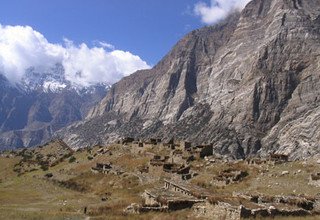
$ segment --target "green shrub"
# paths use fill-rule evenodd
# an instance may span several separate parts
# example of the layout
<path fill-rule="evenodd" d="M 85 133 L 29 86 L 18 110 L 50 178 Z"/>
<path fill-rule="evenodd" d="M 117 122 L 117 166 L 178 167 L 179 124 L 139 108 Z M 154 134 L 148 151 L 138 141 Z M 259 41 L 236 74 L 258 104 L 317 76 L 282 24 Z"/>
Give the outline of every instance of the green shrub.
<path fill-rule="evenodd" d="M 69 163 L 72 163 L 76 161 L 76 158 L 73 156 L 69 158 Z"/>
<path fill-rule="evenodd" d="M 41 167 L 40 167 L 43 171 L 47 171 L 49 169 L 49 165 L 47 164 L 41 164 Z"/>

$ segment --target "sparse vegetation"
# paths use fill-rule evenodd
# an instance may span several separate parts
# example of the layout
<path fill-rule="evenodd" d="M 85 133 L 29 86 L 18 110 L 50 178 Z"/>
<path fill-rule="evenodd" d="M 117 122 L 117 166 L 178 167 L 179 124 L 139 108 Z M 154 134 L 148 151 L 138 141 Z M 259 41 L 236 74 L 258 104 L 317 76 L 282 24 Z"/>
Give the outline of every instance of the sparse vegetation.
<path fill-rule="evenodd" d="M 155 171 L 148 169 L 151 155 L 156 154 L 164 156 L 170 155 L 170 150 L 165 150 L 156 146 L 148 149 L 147 154 L 131 153 L 131 145 L 124 146 L 114 145 L 107 148 L 95 147 L 89 150 L 91 154 L 88 154 L 88 150 L 61 153 L 59 146 L 50 144 L 30 151 L 24 149 L 12 158 L 0 157 L 0 172 L 1 176 L 0 189 L 0 204 L 5 204 L 0 206 L 0 216 L 8 216 L 12 219 L 44 219 L 59 219 L 63 218 L 76 219 L 83 218 L 88 215 L 95 219 L 147 219 L 151 218 L 170 219 L 192 216 L 192 211 L 188 209 L 171 213 L 147 213 L 139 215 L 124 214 L 123 210 L 132 203 L 143 204 L 140 195 L 147 189 L 158 187 L 162 187 L 164 178 L 170 178 L 171 174 Z M 245 161 L 233 162 L 216 161 L 211 163 L 204 159 L 195 158 L 195 160 L 188 162 L 192 170 L 197 173 L 189 182 L 194 185 L 205 189 L 218 197 L 232 196 L 234 192 L 241 193 L 261 193 L 267 195 L 280 195 L 303 194 L 312 196 L 318 193 L 318 188 L 308 185 L 310 175 L 320 169 L 319 164 L 312 162 L 305 164 L 299 161 L 276 165 L 249 166 Z M 240 181 L 220 187 L 215 186 L 212 181 L 214 177 L 224 172 L 227 173 L 231 171 L 243 171 L 244 175 Z M 97 163 L 111 163 L 113 167 L 121 168 L 124 172 L 115 173 L 95 174 L 91 170 Z M 289 174 L 280 176 L 285 169 Z M 87 207 L 87 213 L 84 215 L 84 207 Z M 20 208 L 16 213 L 16 207 Z M 305 219 L 317 219 L 311 217 Z"/>
<path fill-rule="evenodd" d="M 72 155 L 69 159 L 69 163 L 72 163 L 76 161 L 76 158 L 73 156 Z"/>
<path fill-rule="evenodd" d="M 53 177 L 53 174 L 51 173 L 47 173 L 46 172 L 45 177 L 49 178 Z"/>

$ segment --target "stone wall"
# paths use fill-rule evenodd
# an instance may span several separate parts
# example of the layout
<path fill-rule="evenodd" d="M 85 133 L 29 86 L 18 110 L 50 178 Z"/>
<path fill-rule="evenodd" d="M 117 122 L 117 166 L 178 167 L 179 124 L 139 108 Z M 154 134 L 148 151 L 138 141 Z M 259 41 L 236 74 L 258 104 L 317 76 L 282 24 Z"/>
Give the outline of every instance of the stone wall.
<path fill-rule="evenodd" d="M 142 195 L 142 196 L 144 200 L 144 206 L 153 207 L 159 207 L 160 205 L 158 201 L 157 200 L 156 196 L 153 195 L 147 191 L 145 191 Z"/>
<path fill-rule="evenodd" d="M 219 220 L 223 219 L 226 220 L 240 220 L 240 211 L 237 207 L 233 207 L 229 204 L 227 203 L 219 202 L 216 204 L 211 204 L 208 202 L 204 203 L 202 203 L 194 205 L 193 210 L 195 215 L 198 217 L 206 218 L 214 220 Z"/>
<path fill-rule="evenodd" d="M 317 174 L 311 174 L 310 177 L 309 184 L 317 187 L 320 187 L 320 173 L 315 173 Z"/>

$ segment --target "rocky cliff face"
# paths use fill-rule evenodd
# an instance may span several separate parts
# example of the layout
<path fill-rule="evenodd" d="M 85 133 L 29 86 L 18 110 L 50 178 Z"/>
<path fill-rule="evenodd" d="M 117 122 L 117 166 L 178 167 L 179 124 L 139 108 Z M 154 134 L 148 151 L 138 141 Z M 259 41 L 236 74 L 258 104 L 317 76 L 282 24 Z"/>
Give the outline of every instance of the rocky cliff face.
<path fill-rule="evenodd" d="M 91 109 L 85 121 L 72 126 L 63 131 L 65 141 L 75 147 L 108 142 L 122 136 L 131 136 L 143 138 L 156 136 L 168 139 L 173 137 L 198 143 L 203 142 L 213 143 L 216 151 L 239 158 L 258 153 L 265 154 L 271 151 L 290 154 L 293 158 L 297 158 L 319 154 L 318 141 L 320 137 L 319 123 L 320 111 L 319 103 L 320 83 L 320 0 L 252 0 L 241 13 L 231 15 L 224 21 L 217 25 L 196 30 L 184 37 L 160 63 L 150 70 L 139 71 L 114 85 L 100 104 Z"/>
<path fill-rule="evenodd" d="M 76 89 L 72 87 L 70 83 L 63 78 L 64 74 L 61 64 L 57 66 L 47 73 L 37 73 L 30 69 L 21 83 L 14 85 L 7 80 L 4 76 L 0 74 L 0 149 L 35 146 L 50 140 L 54 132 L 76 121 L 83 119 L 93 105 L 97 104 L 106 94 L 106 85 L 98 85 L 87 88 Z"/>

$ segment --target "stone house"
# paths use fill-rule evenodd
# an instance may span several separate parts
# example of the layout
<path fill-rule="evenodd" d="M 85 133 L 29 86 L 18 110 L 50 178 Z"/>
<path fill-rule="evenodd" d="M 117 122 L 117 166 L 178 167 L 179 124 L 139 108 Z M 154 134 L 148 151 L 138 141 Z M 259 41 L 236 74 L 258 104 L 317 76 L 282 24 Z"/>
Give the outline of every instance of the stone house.
<path fill-rule="evenodd" d="M 314 173 L 316 174 L 312 174 L 310 175 L 309 184 L 317 187 L 320 187 L 320 173 Z"/>
<path fill-rule="evenodd" d="M 169 163 L 165 163 L 163 166 L 163 171 L 168 173 L 180 175 L 182 180 L 187 180 L 191 178 L 190 170 L 190 166 L 186 166 L 182 164 Z"/>
<path fill-rule="evenodd" d="M 157 155 L 154 155 L 152 159 L 149 162 L 149 173 L 157 175 L 162 172 L 163 172 L 163 165 L 165 164 L 169 157 L 165 156 L 165 157 Z"/>
<path fill-rule="evenodd" d="M 174 150 L 171 153 L 171 162 L 174 163 L 184 164 L 186 161 L 184 157 L 184 152 L 182 150 L 178 149 Z"/>
<path fill-rule="evenodd" d="M 96 166 L 91 168 L 91 170 L 95 173 L 109 173 L 112 168 L 112 164 L 110 163 L 96 163 Z"/>
<path fill-rule="evenodd" d="M 198 145 L 196 146 L 191 148 L 190 153 L 194 155 L 195 157 L 199 158 L 203 158 L 207 156 L 212 156 L 213 154 L 213 145 Z"/>
<path fill-rule="evenodd" d="M 131 144 L 134 140 L 134 138 L 130 137 L 125 137 L 121 139 L 118 143 L 124 145 Z"/>
<path fill-rule="evenodd" d="M 198 217 L 206 218 L 216 220 L 224 219 L 225 220 L 240 220 L 240 216 L 241 216 L 239 208 L 228 203 L 221 202 L 215 203 L 217 204 L 212 204 L 207 201 L 208 202 L 203 203 L 199 203 L 195 205 L 194 204 L 193 210 L 194 214 Z"/>
<path fill-rule="evenodd" d="M 252 201 L 243 199 L 236 197 L 225 197 L 223 198 L 209 198 L 206 203 L 201 203 L 194 206 L 193 209 L 197 217 L 202 217 L 212 219 L 238 220 L 243 219 L 252 219 L 265 217 L 269 217 L 273 218 L 279 216 L 305 216 L 313 214 L 308 210 L 295 206 L 289 205 L 285 205 L 278 203 L 256 203 Z"/>
<path fill-rule="evenodd" d="M 182 194 L 189 196 L 193 196 L 191 192 L 191 190 L 190 190 L 186 187 L 180 184 L 178 184 L 172 181 L 168 180 L 164 180 L 165 182 L 164 189 L 169 190 L 176 192 L 180 192 Z"/>
<path fill-rule="evenodd" d="M 139 141 L 133 141 L 131 145 L 130 150 L 133 154 L 140 154 L 144 152 L 145 152 L 146 149 L 144 143 Z"/>
<path fill-rule="evenodd" d="M 178 181 L 174 181 L 165 179 L 164 182 L 165 182 L 164 189 L 175 192 L 178 192 L 185 195 L 192 196 L 199 199 L 206 199 L 211 195 L 205 189 L 197 187 L 197 186 L 190 185 L 184 182 Z"/>
<path fill-rule="evenodd" d="M 154 155 L 152 159 L 150 160 L 149 164 L 152 166 L 163 166 L 169 158 L 168 156 L 164 156 Z"/>
<path fill-rule="evenodd" d="M 267 160 L 266 159 L 256 158 L 247 158 L 246 161 L 247 164 L 250 165 L 255 165 L 259 166 L 265 164 L 267 164 Z"/>
<path fill-rule="evenodd" d="M 212 183 L 217 186 L 225 186 L 232 183 L 241 181 L 241 180 L 247 176 L 248 176 L 248 173 L 245 171 L 231 169 L 227 169 L 222 171 L 216 176 L 215 176 L 211 182 Z"/>
<path fill-rule="evenodd" d="M 160 139 L 155 138 L 151 138 L 147 140 L 146 139 L 145 144 L 153 145 L 157 145 L 162 143 L 162 140 Z"/>
<path fill-rule="evenodd" d="M 197 203 L 202 203 L 206 200 L 194 196 L 195 192 L 191 189 L 190 189 L 185 185 L 168 180 L 165 180 L 164 188 L 157 189 L 151 190 L 145 190 L 142 196 L 144 201 L 142 206 L 140 210 L 144 211 L 161 211 L 165 210 L 170 211 L 174 211 L 183 209 L 190 208 Z"/>
<path fill-rule="evenodd" d="M 140 210 L 141 212 L 152 211 L 175 211 L 183 209 L 190 208 L 195 204 L 197 203 L 204 202 L 204 200 L 200 199 L 198 199 L 192 196 L 184 195 L 178 192 L 174 192 L 162 189 L 157 189 L 150 191 L 146 190 L 143 194 L 142 196 L 143 198 L 143 202 L 142 206 Z"/>
<path fill-rule="evenodd" d="M 116 175 L 120 175 L 124 173 L 125 172 L 118 167 L 114 166 L 110 163 L 96 163 L 96 166 L 91 168 L 91 171 L 95 173 L 112 174 Z"/>
<path fill-rule="evenodd" d="M 132 147 L 141 148 L 143 148 L 144 147 L 144 143 L 140 141 L 133 141 L 132 143 Z"/>
<path fill-rule="evenodd" d="M 175 147 L 175 149 L 179 150 L 186 151 L 190 149 L 191 149 L 192 145 L 190 142 L 182 141 L 174 141 L 174 143 L 173 143 Z"/>
<path fill-rule="evenodd" d="M 274 165 L 276 164 L 280 164 L 285 163 L 289 161 L 289 157 L 288 155 L 280 154 L 270 154 L 268 160 L 269 163 Z"/>

